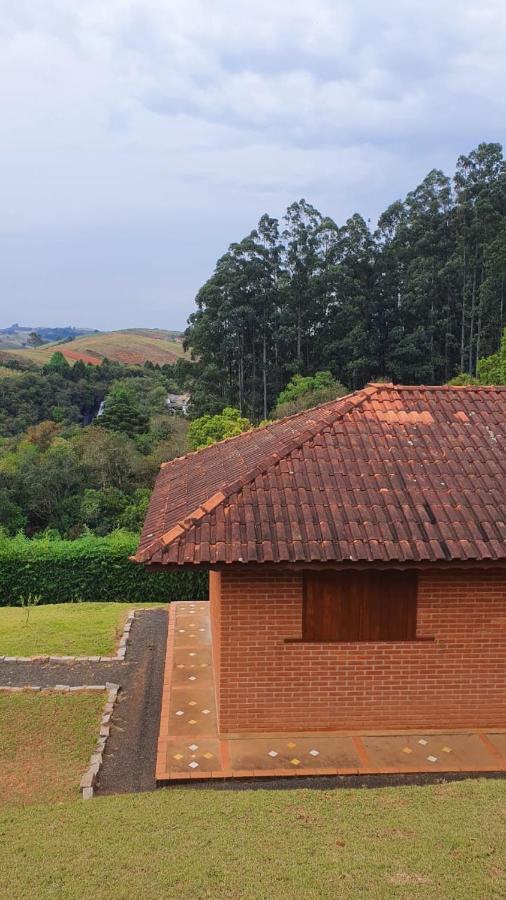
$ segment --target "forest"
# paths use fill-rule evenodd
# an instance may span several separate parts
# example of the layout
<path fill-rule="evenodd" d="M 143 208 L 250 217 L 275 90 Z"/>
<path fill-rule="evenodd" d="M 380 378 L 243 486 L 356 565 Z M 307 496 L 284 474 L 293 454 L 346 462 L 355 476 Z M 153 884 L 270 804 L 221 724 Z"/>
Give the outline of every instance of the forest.
<path fill-rule="evenodd" d="M 87 534 L 106 535 L 118 528 L 137 533 L 143 522 L 152 486 L 161 462 L 185 452 L 186 447 L 186 421 L 170 415 L 165 404 L 167 393 L 184 383 L 192 364 L 183 360 L 161 367 L 148 362 L 143 366 L 126 366 L 105 360 L 100 366 L 79 362 L 72 365 L 57 351 L 41 370 L 16 371 L 8 377 L 0 377 L 0 529 L 9 534 L 52 535 L 74 539 Z M 98 415 L 103 400 L 103 411 Z"/>
<path fill-rule="evenodd" d="M 230 246 L 196 296 L 196 310 L 190 317 L 184 341 L 197 363 L 192 398 L 194 413 L 218 413 L 227 405 L 256 422 L 267 418 L 283 388 L 295 374 L 308 376 L 325 370 L 350 389 L 361 388 L 368 380 L 383 379 L 404 383 L 443 383 L 460 373 L 475 377 L 479 359 L 497 353 L 505 320 L 506 234 L 506 165 L 501 144 L 484 142 L 467 155 L 459 156 L 453 177 L 435 169 L 402 200 L 396 200 L 382 213 L 374 229 L 357 213 L 340 226 L 303 199 L 290 205 L 281 221 L 265 214 L 248 236 Z"/>
<path fill-rule="evenodd" d="M 375 230 L 357 213 L 341 227 L 303 200 L 291 205 L 281 222 L 264 214 L 255 230 L 238 243 L 232 243 L 199 293 L 185 333 L 185 345 L 192 358 L 164 364 L 125 365 L 105 359 L 97 366 L 77 360 L 72 366 L 59 351 L 41 368 L 12 358 L 0 373 L 0 528 L 5 534 L 74 539 L 89 535 L 104 536 L 120 529 L 137 534 L 144 519 L 153 482 L 161 462 L 248 429 L 266 419 L 279 418 L 361 387 L 370 379 L 410 383 L 506 383 L 505 279 L 506 273 L 506 166 L 500 144 L 482 144 L 467 156 L 460 156 L 453 178 L 434 170 L 402 201 L 395 201 L 380 217 Z M 167 393 L 186 391 L 191 395 L 189 419 L 168 413 Z"/>

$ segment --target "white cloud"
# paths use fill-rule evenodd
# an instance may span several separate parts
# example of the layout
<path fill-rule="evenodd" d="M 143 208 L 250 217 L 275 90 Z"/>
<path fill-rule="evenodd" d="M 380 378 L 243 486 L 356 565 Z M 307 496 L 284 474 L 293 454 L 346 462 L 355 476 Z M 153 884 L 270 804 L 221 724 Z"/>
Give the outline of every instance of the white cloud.
<path fill-rule="evenodd" d="M 504 47 L 506 6 L 502 0 L 387 0 L 379 5 L 375 0 L 258 0 L 252 5 L 223 0 L 0 0 L 0 191 L 3 230 L 118 226 L 175 221 L 182 216 L 217 217 L 222 225 L 209 231 L 209 245 L 218 253 L 224 248 L 213 243 L 232 223 L 243 222 L 245 232 L 264 209 L 279 215 L 287 203 L 303 194 L 339 220 L 357 209 L 373 216 L 436 165 L 450 169 L 457 154 L 471 149 L 479 140 L 500 140 L 504 129 L 506 58 Z"/>

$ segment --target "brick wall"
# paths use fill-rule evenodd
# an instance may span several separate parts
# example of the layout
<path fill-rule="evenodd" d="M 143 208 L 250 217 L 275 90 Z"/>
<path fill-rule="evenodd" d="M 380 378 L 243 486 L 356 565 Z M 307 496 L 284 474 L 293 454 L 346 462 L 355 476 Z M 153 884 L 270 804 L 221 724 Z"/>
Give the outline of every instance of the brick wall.
<path fill-rule="evenodd" d="M 297 730 L 415 728 L 506 727 L 506 574 L 436 572 L 419 576 L 417 638 L 435 638 L 431 641 L 384 643 L 286 643 L 286 638 L 300 638 L 302 618 L 302 576 L 275 570 L 224 570 L 220 586 L 215 585 L 212 607 L 216 676 L 219 683 L 220 726 L 221 732 Z"/>

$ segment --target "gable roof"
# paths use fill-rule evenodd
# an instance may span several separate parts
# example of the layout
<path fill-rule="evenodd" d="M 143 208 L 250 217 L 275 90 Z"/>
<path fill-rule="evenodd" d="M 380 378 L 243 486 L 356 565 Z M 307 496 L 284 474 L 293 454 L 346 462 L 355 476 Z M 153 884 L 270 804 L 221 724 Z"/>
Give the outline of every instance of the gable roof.
<path fill-rule="evenodd" d="M 372 383 L 362 390 L 164 464 L 157 479 L 135 560 L 139 562 L 178 564 L 361 561 L 404 562 L 463 560 L 506 560 L 506 387 L 412 387 Z"/>

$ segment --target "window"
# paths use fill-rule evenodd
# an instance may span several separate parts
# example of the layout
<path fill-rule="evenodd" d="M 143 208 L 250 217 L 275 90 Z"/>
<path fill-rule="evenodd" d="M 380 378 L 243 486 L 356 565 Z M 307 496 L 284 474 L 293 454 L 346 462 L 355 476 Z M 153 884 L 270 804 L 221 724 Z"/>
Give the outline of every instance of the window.
<path fill-rule="evenodd" d="M 317 571 L 304 573 L 303 628 L 303 641 L 391 641 L 416 640 L 417 585 L 417 573 L 411 571 L 378 571 L 372 572 L 345 572 Z"/>

